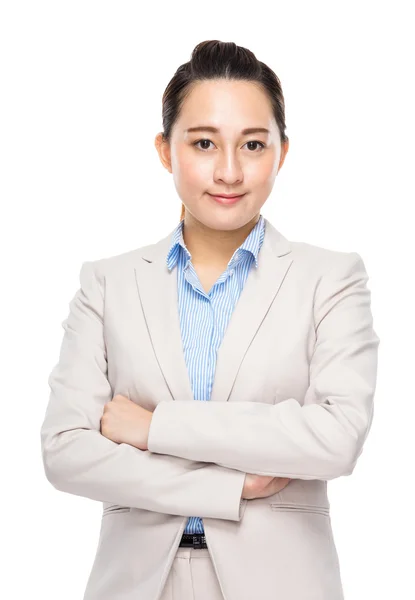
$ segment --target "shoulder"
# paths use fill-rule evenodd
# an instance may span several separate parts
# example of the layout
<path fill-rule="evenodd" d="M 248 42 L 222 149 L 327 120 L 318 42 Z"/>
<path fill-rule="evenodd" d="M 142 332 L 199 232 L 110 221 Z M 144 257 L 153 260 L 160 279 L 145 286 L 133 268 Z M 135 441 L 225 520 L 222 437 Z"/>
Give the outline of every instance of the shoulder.
<path fill-rule="evenodd" d="M 351 250 L 340 250 L 310 243 L 306 241 L 288 238 L 271 223 L 267 221 L 267 229 L 270 236 L 269 240 L 271 245 L 278 256 L 285 256 L 288 260 L 292 260 L 290 270 L 305 276 L 306 279 L 319 277 L 333 270 L 353 267 L 358 264 L 363 265 L 362 258 L 358 252 Z"/>
<path fill-rule="evenodd" d="M 107 276 L 111 276 L 115 275 L 119 276 L 131 270 L 140 261 L 142 256 L 146 254 L 147 250 L 153 248 L 155 244 L 150 244 L 148 245 L 144 245 L 134 249 L 114 255 L 106 256 L 93 260 L 87 260 L 83 263 L 82 268 L 90 270 L 97 279 L 101 280 Z"/>
<path fill-rule="evenodd" d="M 343 251 L 329 248 L 300 241 L 294 241 L 290 240 L 291 251 L 292 257 L 297 268 L 305 272 L 309 275 L 312 273 L 317 276 L 321 276 L 333 271 L 346 269 L 346 270 L 364 266 L 361 255 L 355 251 Z"/>

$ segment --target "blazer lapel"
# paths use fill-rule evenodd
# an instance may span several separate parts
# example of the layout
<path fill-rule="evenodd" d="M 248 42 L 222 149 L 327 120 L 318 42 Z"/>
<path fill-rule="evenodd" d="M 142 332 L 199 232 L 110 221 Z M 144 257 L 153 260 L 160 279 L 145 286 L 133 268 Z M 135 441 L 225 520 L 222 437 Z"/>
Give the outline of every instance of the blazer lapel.
<path fill-rule="evenodd" d="M 240 366 L 246 352 L 280 288 L 287 272 L 293 260 L 289 241 L 265 218 L 265 236 L 258 257 L 258 268 L 252 265 L 243 289 L 235 307 L 218 351 L 217 361 L 210 401 L 227 401 L 229 397 Z M 171 241 L 172 232 L 155 244 L 144 248 L 135 268 L 138 297 L 147 325 L 154 352 L 173 400 L 194 400 L 184 355 L 181 338 L 177 292 L 177 269 L 168 270 L 166 260 Z"/>

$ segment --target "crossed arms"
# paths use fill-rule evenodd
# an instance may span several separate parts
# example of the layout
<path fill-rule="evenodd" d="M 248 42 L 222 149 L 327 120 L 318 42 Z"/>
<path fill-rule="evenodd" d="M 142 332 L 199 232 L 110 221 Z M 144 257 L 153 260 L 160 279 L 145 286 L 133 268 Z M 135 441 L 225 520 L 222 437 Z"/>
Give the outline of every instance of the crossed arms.
<path fill-rule="evenodd" d="M 69 315 L 62 324 L 65 330 L 58 363 L 49 376 L 50 396 L 41 430 L 42 458 L 47 479 L 59 490 L 93 499 L 175 515 L 210 517 L 239 521 L 241 517 L 241 496 L 246 473 L 305 479 L 331 479 L 352 473 L 372 423 L 379 339 L 373 328 L 366 269 L 358 253 L 342 254 L 340 263 L 320 280 L 315 300 L 315 320 L 317 339 L 310 367 L 310 385 L 302 405 L 292 397 L 274 406 L 258 402 L 229 402 L 217 403 L 180 401 L 158 403 L 153 413 L 147 450 L 143 451 L 125 443 L 117 444 L 100 434 L 100 421 L 104 405 L 112 399 L 112 391 L 108 381 L 103 325 L 103 284 L 91 261 L 83 263 L 80 274 L 80 288 L 71 301 Z"/>

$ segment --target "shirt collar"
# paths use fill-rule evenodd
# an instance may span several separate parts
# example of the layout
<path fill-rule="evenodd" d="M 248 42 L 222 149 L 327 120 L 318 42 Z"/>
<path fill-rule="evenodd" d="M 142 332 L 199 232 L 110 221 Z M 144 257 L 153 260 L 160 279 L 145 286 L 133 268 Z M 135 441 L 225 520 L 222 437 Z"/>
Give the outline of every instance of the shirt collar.
<path fill-rule="evenodd" d="M 258 255 L 264 238 L 265 230 L 265 221 L 263 215 L 260 215 L 260 218 L 243 243 L 234 253 L 228 265 L 229 266 L 236 261 L 239 262 L 242 250 L 249 252 L 253 255 L 255 262 L 255 266 L 258 267 Z M 176 265 L 179 257 L 180 247 L 185 252 L 188 260 L 191 260 L 191 255 L 184 242 L 183 235 L 183 229 L 184 219 L 182 219 L 173 232 L 171 240 L 171 244 L 167 256 L 167 266 L 170 271 Z"/>

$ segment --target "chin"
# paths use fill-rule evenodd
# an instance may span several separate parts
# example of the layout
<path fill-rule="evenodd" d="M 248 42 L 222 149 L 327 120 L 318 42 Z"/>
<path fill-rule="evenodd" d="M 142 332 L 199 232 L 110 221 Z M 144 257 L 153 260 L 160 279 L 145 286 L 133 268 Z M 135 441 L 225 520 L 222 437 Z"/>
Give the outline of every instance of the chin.
<path fill-rule="evenodd" d="M 242 211 L 228 211 L 228 215 L 225 211 L 220 211 L 213 213 L 200 215 L 200 217 L 194 217 L 203 225 L 208 228 L 223 231 L 230 231 L 242 228 L 255 218 L 257 213 L 255 213 L 251 216 L 247 215 L 247 210 Z"/>

